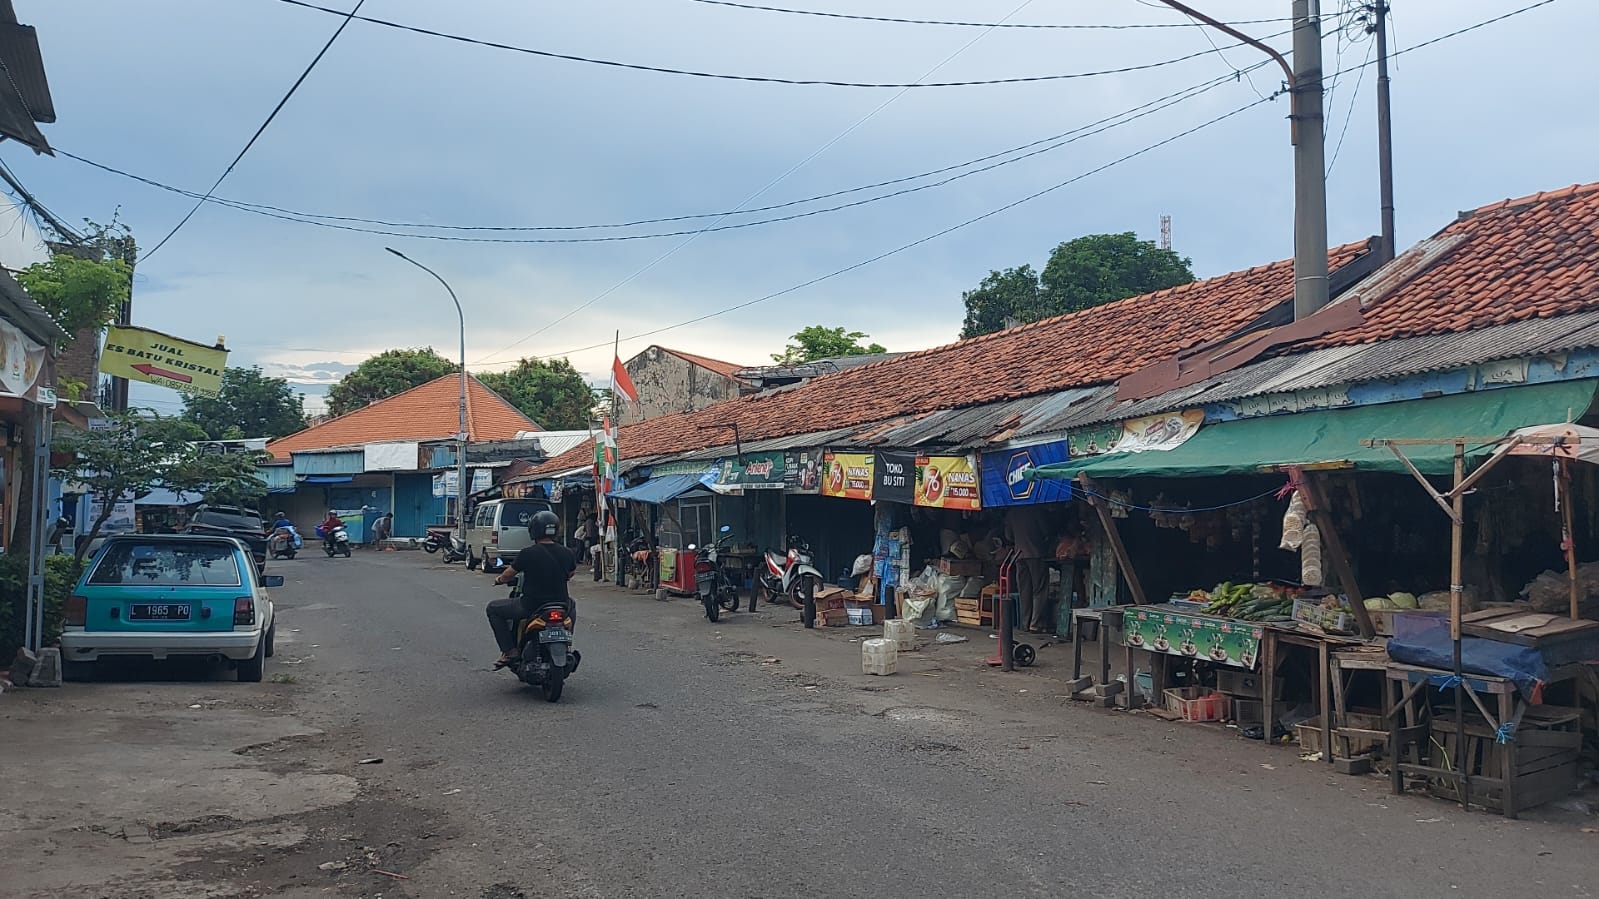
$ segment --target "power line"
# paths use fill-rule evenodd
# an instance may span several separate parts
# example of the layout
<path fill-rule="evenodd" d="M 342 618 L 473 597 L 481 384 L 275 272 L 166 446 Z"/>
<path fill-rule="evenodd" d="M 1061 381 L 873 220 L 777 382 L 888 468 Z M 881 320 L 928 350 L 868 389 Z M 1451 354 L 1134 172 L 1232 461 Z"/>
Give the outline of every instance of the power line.
<path fill-rule="evenodd" d="M 1206 90 L 1236 79 L 1238 72 L 1190 86 L 1090 123 L 1006 149 L 931 170 L 769 205 L 704 213 L 686 214 L 611 223 L 591 223 L 567 225 L 473 225 L 414 222 L 308 212 L 215 196 L 208 198 L 207 202 L 253 213 L 277 213 L 274 218 L 367 224 L 391 228 L 425 229 L 473 232 L 533 232 L 610 230 L 774 211 L 938 176 L 1029 150 L 1138 113 L 1177 98 L 1186 99 Z M 201 198 L 203 194 L 168 184 L 59 149 L 58 154 L 102 171 L 191 198 Z M 1239 70 L 1245 74 L 1270 62 L 1262 62 Z M 380 231 L 374 233 L 400 237 L 396 232 Z"/>
<path fill-rule="evenodd" d="M 883 82 L 862 82 L 826 79 L 803 79 L 722 73 L 633 63 L 535 49 L 475 38 L 367 16 L 351 16 L 360 21 L 462 43 L 558 60 L 639 71 L 711 79 L 804 86 L 822 86 L 880 89 L 946 88 L 1063 81 L 1143 71 L 1164 67 L 1212 54 L 1216 50 L 1205 50 L 1170 59 L 1109 69 L 1070 73 L 958 81 L 934 82 L 920 81 L 905 83 Z M 277 0 L 282 3 L 341 16 L 346 13 L 303 0 Z"/>
<path fill-rule="evenodd" d="M 1027 152 L 971 169 L 970 162 L 948 169 L 969 167 L 965 170 L 938 180 L 848 202 L 778 216 L 726 224 L 713 224 L 697 229 L 587 237 L 534 238 L 465 236 L 458 234 L 423 234 L 345 224 L 350 218 L 333 221 L 304 218 L 290 211 L 278 212 L 213 197 L 206 201 L 252 214 L 324 228 L 359 233 L 450 242 L 505 244 L 576 244 L 622 242 L 714 233 L 764 226 L 838 212 L 941 187 L 960 180 L 1033 158 L 1109 131 L 1197 97 L 1233 80 L 1230 74 L 1126 112 L 1066 132 L 1056 141 L 1039 146 L 1036 141 Z M 192 198 L 198 194 L 103 165 L 58 148 L 59 154 L 108 172 Z M 457 226 L 457 230 L 484 230 L 502 233 L 507 231 L 588 229 L 600 226 L 517 228 Z M 734 210 L 718 214 L 722 219 L 755 210 Z M 678 221 L 710 216 L 677 216 Z M 791 206 L 810 201 L 799 200 L 779 205 Z M 832 194 L 858 192 L 862 187 Z M 922 175 L 895 181 L 914 180 Z"/>
<path fill-rule="evenodd" d="M 1331 158 L 1327 165 L 1326 175 L 1330 175 L 1341 152 L 1358 100 L 1365 75 L 1375 48 L 1375 43 L 1368 45 L 1365 64 L 1360 67 L 1359 73 L 1340 133 Z"/>
<path fill-rule="evenodd" d="M 992 23 L 888 17 L 797 9 L 719 0 L 690 0 L 703 4 L 747 10 L 805 16 L 886 23 L 998 29 L 1113 30 L 1150 29 L 1193 27 L 1200 23 L 1188 22 L 1165 23 L 1091 24 Z M 1292 21 L 1287 18 L 1255 19 L 1229 23 L 1234 25 L 1273 23 Z"/>
<path fill-rule="evenodd" d="M 247 142 L 206 193 L 172 229 L 149 251 L 142 256 L 145 261 L 157 252 L 191 219 L 235 168 L 257 141 L 349 24 L 367 0 L 357 0 L 355 6 L 347 13 L 339 13 L 345 18 Z"/>
<path fill-rule="evenodd" d="M 670 325 L 629 336 L 630 341 L 653 336 L 766 302 L 849 273 L 942 237 L 1031 201 L 1161 147 L 1270 101 L 1274 96 L 1257 100 L 1102 165 L 973 218 L 867 259 L 763 296 Z M 1492 18 L 1449 32 L 1391 54 L 1395 56 L 1427 47 L 1554 3 L 1556 0 L 1540 0 Z M 609 346 L 612 342 L 603 342 L 538 357 L 549 359 Z M 1369 61 L 1361 64 L 1359 68 L 1369 65 Z"/>

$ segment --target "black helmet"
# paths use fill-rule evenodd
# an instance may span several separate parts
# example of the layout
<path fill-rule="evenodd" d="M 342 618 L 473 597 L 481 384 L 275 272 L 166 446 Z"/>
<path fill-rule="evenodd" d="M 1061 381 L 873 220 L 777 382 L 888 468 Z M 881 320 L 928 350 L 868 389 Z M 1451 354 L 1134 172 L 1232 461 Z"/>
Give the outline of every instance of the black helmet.
<path fill-rule="evenodd" d="M 560 528 L 560 522 L 558 517 L 553 511 L 541 510 L 533 516 L 528 526 L 529 532 L 534 539 L 538 539 L 546 537 L 553 538 L 557 536 Z"/>

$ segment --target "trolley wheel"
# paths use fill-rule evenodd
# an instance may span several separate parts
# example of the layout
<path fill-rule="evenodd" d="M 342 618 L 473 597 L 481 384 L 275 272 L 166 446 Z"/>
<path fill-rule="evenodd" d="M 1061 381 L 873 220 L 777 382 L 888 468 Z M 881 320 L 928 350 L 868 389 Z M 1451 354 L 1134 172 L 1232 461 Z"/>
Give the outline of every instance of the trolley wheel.
<path fill-rule="evenodd" d="M 1036 650 L 1032 645 L 1024 643 L 1017 643 L 1013 649 L 1013 660 L 1016 665 L 1023 667 L 1030 667 L 1036 660 Z"/>

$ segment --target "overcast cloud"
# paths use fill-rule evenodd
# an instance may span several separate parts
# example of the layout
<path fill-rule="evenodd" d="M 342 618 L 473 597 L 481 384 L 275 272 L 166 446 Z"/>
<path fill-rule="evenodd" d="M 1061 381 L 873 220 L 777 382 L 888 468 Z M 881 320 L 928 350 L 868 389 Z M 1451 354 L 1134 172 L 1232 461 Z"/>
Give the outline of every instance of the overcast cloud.
<path fill-rule="evenodd" d="M 429 345 L 456 356 L 456 314 L 436 282 L 382 251 L 393 244 L 449 279 L 466 307 L 468 359 L 475 371 L 608 342 L 619 329 L 624 359 L 653 342 L 745 364 L 759 364 L 806 324 L 844 325 L 898 351 L 954 340 L 963 314 L 959 295 L 993 269 L 1043 261 L 1054 244 L 1086 233 L 1132 231 L 1153 240 L 1161 213 L 1172 215 L 1174 245 L 1203 277 L 1291 255 L 1291 158 L 1284 97 L 949 235 L 790 295 L 650 337 L 625 339 L 777 292 L 916 240 L 1088 171 L 1273 92 L 1281 79 L 1271 66 L 1173 107 L 1047 153 L 940 187 L 836 213 L 697 237 L 586 244 L 464 243 L 335 231 L 209 205 L 138 270 L 135 323 L 203 341 L 226 334 L 234 365 L 258 364 L 315 397 L 363 357 L 390 347 Z M 1238 48 L 1140 72 L 1028 84 L 886 90 L 708 80 L 538 58 L 354 21 L 218 194 L 233 199 L 337 216 L 458 225 L 576 225 L 711 212 L 777 203 L 935 169 L 1057 134 L 1258 62 L 1255 51 Z M 208 188 L 341 20 L 276 0 L 14 0 L 19 19 L 38 28 L 59 121 L 44 130 L 57 148 L 189 190 Z M 750 11 L 685 0 L 584 0 L 580 2 L 368 0 L 362 14 L 519 46 L 667 67 L 807 79 L 913 82 L 958 51 L 930 80 L 965 80 L 1095 71 L 1154 62 L 1211 49 L 1202 29 L 994 30 L 862 22 Z M 1440 229 L 1461 209 L 1599 177 L 1599 123 L 1589 109 L 1599 81 L 1587 54 L 1599 24 L 1599 2 L 1564 0 L 1395 59 L 1393 91 L 1400 246 Z M 192 201 L 63 158 L 37 157 L 8 143 L 0 155 L 47 206 L 69 221 L 120 214 L 148 249 L 184 215 Z M 1342 142 L 1328 187 L 1333 241 L 1358 240 L 1377 231 L 1373 71 L 1339 76 L 1329 104 L 1329 155 Z M 1044 23 L 1182 22 L 1174 12 L 1135 0 L 773 0 L 774 5 L 891 16 Z M 1526 5 L 1532 0 L 1393 0 L 1396 50 Z M 0 263 L 19 268 L 36 252 L 37 230 L 10 213 L 0 218 Z M 1230 19 L 1286 18 L 1290 0 L 1206 0 L 1206 11 Z M 1351 42 L 1328 26 L 1327 71 L 1363 62 L 1371 42 Z M 596 381 L 609 369 L 609 345 L 569 354 Z M 173 412 L 175 394 L 135 384 L 135 401 Z M 625 230 L 486 234 L 504 238 L 643 233 Z M 1246 27 L 1262 37 L 1289 27 L 1274 21 Z M 692 231 L 715 218 L 666 225 Z"/>

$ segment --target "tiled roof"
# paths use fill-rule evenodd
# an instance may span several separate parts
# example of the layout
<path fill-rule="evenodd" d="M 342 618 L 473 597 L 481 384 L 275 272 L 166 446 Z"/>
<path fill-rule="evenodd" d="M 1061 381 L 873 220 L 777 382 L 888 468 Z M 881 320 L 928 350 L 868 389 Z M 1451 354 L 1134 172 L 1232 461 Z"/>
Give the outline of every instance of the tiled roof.
<path fill-rule="evenodd" d="M 359 445 L 372 442 L 442 439 L 455 434 L 459 426 L 459 376 L 452 373 L 347 414 L 313 426 L 270 443 L 267 448 L 277 459 L 288 459 L 291 452 Z M 515 438 L 518 431 L 539 430 L 538 426 L 508 402 L 474 378 L 468 378 L 468 429 L 471 440 L 507 440 Z"/>
<path fill-rule="evenodd" d="M 672 354 L 693 364 L 732 379 L 737 379 L 737 373 L 745 367 L 666 347 L 658 347 L 664 352 Z"/>
<path fill-rule="evenodd" d="M 1599 182 L 1494 203 L 1463 214 L 1433 239 L 1458 239 L 1453 249 L 1399 286 L 1370 301 L 1363 312 L 1366 324 L 1327 335 L 1306 345 L 1312 347 L 1345 345 L 1397 338 L 1449 333 L 1588 310 L 1599 304 Z"/>

